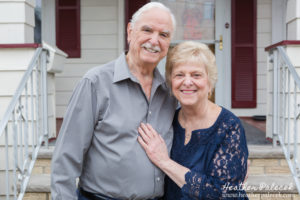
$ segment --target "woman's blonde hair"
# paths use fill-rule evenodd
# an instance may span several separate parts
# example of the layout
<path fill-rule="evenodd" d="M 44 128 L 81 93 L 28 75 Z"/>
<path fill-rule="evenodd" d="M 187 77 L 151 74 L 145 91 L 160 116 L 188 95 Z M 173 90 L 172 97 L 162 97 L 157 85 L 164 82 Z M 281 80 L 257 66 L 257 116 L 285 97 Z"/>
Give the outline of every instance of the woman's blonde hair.
<path fill-rule="evenodd" d="M 167 84 L 171 87 L 172 87 L 171 82 L 171 78 L 172 72 L 174 68 L 175 67 L 180 64 L 187 63 L 204 64 L 206 71 L 208 75 L 209 85 L 210 83 L 211 90 L 214 88 L 217 81 L 217 68 L 214 54 L 212 52 L 207 45 L 206 45 L 202 43 L 191 41 L 185 41 L 175 46 L 173 49 L 169 50 L 167 57 L 165 77 L 166 77 Z"/>

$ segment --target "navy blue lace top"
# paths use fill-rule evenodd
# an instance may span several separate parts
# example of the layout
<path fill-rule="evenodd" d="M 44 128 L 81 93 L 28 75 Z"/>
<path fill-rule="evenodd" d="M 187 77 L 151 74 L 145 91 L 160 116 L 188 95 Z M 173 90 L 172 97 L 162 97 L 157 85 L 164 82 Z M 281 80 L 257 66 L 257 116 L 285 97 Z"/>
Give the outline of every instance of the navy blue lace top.
<path fill-rule="evenodd" d="M 174 135 L 173 146 L 171 152 L 171 158 L 180 164 L 191 170 L 185 175 L 186 184 L 180 189 L 171 179 L 166 178 L 166 200 L 173 200 L 202 199 L 248 199 L 242 185 L 247 171 L 248 148 L 247 147 L 244 129 L 238 117 L 223 107 L 216 121 L 211 127 L 204 129 L 200 129 L 192 131 L 192 135 L 188 144 L 184 145 L 185 137 L 185 129 L 179 124 L 178 117 L 179 110 L 177 110 L 173 121 Z"/>

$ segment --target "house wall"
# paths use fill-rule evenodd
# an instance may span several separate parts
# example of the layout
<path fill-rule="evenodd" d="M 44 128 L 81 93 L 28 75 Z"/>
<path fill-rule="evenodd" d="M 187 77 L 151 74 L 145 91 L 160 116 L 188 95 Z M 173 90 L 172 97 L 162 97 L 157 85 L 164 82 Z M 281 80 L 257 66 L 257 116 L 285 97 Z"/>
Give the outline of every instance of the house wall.
<path fill-rule="evenodd" d="M 287 3 L 287 13 L 286 17 L 287 35 L 287 39 L 290 40 L 300 40 L 300 0 L 288 0 Z"/>
<path fill-rule="evenodd" d="M 245 116 L 262 115 L 266 115 L 267 111 L 267 100 L 266 96 L 267 88 L 267 52 L 263 49 L 271 44 L 272 36 L 272 0 L 257 0 L 257 107 L 253 109 L 230 109 L 238 116 Z"/>
<path fill-rule="evenodd" d="M 0 89 L 0 118 L 1 120 L 18 85 L 29 63 L 31 58 L 34 54 L 34 49 L 30 48 L 23 48 L 19 49 L 11 48 L 7 48 L 1 49 L 0 47 Z M 19 59 L 14 59 L 14 58 L 18 58 Z"/>
<path fill-rule="evenodd" d="M 124 27 L 124 0 L 81 0 L 81 58 L 75 58 L 67 59 L 62 73 L 57 75 L 55 80 L 56 84 L 56 113 L 58 118 L 62 118 L 64 114 L 73 90 L 76 85 L 83 75 L 91 68 L 105 63 L 117 58 L 119 54 L 123 51 Z"/>
<path fill-rule="evenodd" d="M 0 1 L 0 44 L 33 43 L 34 25 L 35 25 L 34 18 L 34 14 L 35 0 L 19 0 L 17 1 Z"/>

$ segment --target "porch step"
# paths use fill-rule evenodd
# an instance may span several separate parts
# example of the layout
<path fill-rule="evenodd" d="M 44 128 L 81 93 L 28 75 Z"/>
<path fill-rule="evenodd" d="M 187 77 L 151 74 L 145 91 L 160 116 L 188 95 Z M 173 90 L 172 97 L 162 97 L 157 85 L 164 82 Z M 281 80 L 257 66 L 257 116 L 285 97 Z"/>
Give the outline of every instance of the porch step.
<path fill-rule="evenodd" d="M 252 159 L 260 159 L 258 158 L 265 159 L 285 159 L 285 157 L 281 147 L 280 146 L 274 147 L 271 145 L 248 145 L 249 153 L 249 158 Z M 292 153 L 291 155 L 291 159 L 293 157 Z"/>
<path fill-rule="evenodd" d="M 274 147 L 271 145 L 248 145 L 249 153 L 249 159 L 250 163 L 248 171 L 249 176 L 246 182 L 243 186 L 243 189 L 245 189 L 250 200 L 281 199 L 290 199 L 288 200 L 300 199 L 300 197 L 298 194 L 296 186 L 285 158 L 285 156 L 280 146 Z M 293 157 L 292 153 L 290 158 Z"/>
<path fill-rule="evenodd" d="M 26 188 L 26 193 L 50 193 L 50 182 L 51 184 L 50 178 L 50 174 L 33 174 L 30 178 L 27 189 Z"/>
<path fill-rule="evenodd" d="M 250 199 L 263 199 L 269 196 L 271 200 L 275 197 L 292 197 L 288 199 L 296 198 L 296 196 L 298 200 L 299 195 L 297 195 L 297 191 L 292 177 L 287 175 L 254 175 L 249 177 L 246 183 L 241 187 L 246 190 L 247 194 Z M 50 192 L 50 174 L 44 174 L 40 175 L 33 175 L 30 180 L 26 191 L 27 191 L 24 199 L 28 198 L 28 200 L 46 199 L 51 197 Z"/>
<path fill-rule="evenodd" d="M 250 200 L 277 200 L 281 199 L 288 200 L 299 200 L 300 196 L 294 183 L 292 176 L 288 175 L 253 175 L 248 178 L 246 183 L 244 184 L 242 188 L 246 190 L 247 195 Z"/>
<path fill-rule="evenodd" d="M 269 194 L 276 195 L 281 199 L 281 194 L 286 194 L 292 196 L 286 199 L 300 199 L 300 198 L 297 194 L 297 191 L 287 163 L 283 154 L 281 147 L 276 147 L 274 148 L 270 145 L 248 145 L 250 165 L 248 170 L 249 176 L 246 182 L 243 186 L 246 190 L 250 200 L 263 199 L 277 199 L 275 198 L 268 198 L 264 196 Z M 47 200 L 51 199 L 50 190 L 50 176 L 51 170 L 50 168 L 52 155 L 55 147 L 49 147 L 48 149 L 44 148 L 41 148 L 31 177 L 28 186 L 26 194 L 24 198 L 26 200 Z"/>
<path fill-rule="evenodd" d="M 284 175 L 291 175 L 291 173 L 283 152 L 281 148 L 282 147 L 273 147 L 270 145 L 250 145 L 248 146 L 249 152 L 249 157 L 250 165 L 248 171 L 249 176 L 256 175 L 271 175 L 275 174 Z M 291 158 L 293 157 L 291 153 Z"/>
<path fill-rule="evenodd" d="M 38 159 L 49 159 L 51 160 L 53 153 L 55 147 L 53 146 L 49 146 L 48 148 L 44 147 L 40 149 L 38 156 Z"/>
<path fill-rule="evenodd" d="M 23 200 L 50 200 L 51 198 L 50 190 L 51 176 L 51 160 L 54 149 L 53 145 L 48 148 L 42 147 L 40 150 L 34 167 L 26 190 L 26 194 L 24 196 Z"/>
<path fill-rule="evenodd" d="M 246 182 L 243 186 L 244 186 L 244 188 L 248 194 L 255 193 L 265 194 L 266 193 L 273 193 L 275 194 L 280 192 L 282 194 L 297 194 L 297 189 L 294 183 L 292 176 L 288 175 L 251 175 L 253 176 L 249 176 Z"/>

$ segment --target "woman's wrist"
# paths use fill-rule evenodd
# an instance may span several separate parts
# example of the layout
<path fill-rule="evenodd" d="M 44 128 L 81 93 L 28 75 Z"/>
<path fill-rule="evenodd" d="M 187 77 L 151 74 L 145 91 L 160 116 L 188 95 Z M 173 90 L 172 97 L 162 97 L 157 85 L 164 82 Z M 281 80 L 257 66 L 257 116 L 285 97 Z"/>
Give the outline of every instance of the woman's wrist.
<path fill-rule="evenodd" d="M 189 171 L 190 171 L 189 169 L 177 163 L 171 159 L 169 159 L 160 163 L 160 164 L 159 168 L 175 182 L 180 188 L 185 184 L 186 184 L 185 178 L 185 174 Z"/>
<path fill-rule="evenodd" d="M 163 160 L 161 161 L 159 165 L 160 165 L 159 167 L 162 171 L 166 172 L 164 171 L 169 169 L 168 168 L 172 167 L 174 161 L 170 158 L 169 158 L 165 160 Z"/>

